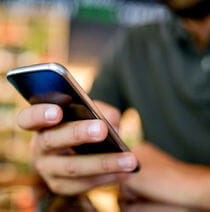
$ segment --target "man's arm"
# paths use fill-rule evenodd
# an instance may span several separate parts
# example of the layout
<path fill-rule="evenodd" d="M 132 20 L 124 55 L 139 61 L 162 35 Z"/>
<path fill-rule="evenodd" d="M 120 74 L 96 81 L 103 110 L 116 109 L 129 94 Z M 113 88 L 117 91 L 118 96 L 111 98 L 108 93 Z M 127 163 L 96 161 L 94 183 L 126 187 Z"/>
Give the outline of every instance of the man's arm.
<path fill-rule="evenodd" d="M 136 195 L 144 196 L 154 200 L 171 203 L 201 208 L 205 208 L 210 209 L 210 167 L 200 165 L 196 165 L 185 163 L 174 158 L 148 142 L 147 142 L 133 148 L 133 151 L 136 155 L 142 165 L 142 170 L 137 174 L 132 176 L 124 182 L 123 186 L 132 191 Z"/>
<path fill-rule="evenodd" d="M 98 137 L 93 137 L 88 134 L 92 121 L 97 120 L 87 120 L 74 123 L 60 124 L 62 117 L 62 110 L 56 105 L 42 105 L 35 105 L 28 108 L 21 112 L 18 119 L 18 123 L 22 128 L 36 131 L 36 135 L 33 140 L 31 146 L 31 151 L 32 161 L 39 173 L 54 193 L 69 195 L 73 196 L 100 185 L 118 181 L 124 179 L 123 186 L 127 187 L 131 190 L 133 194 L 146 196 L 152 199 L 167 202 L 186 205 L 196 207 L 201 207 L 210 209 L 210 168 L 203 166 L 193 165 L 184 163 L 175 159 L 156 147 L 149 143 L 136 146 L 133 150 L 136 156 L 142 164 L 142 170 L 136 174 L 128 174 L 128 168 L 124 165 L 129 165 L 131 171 L 136 165 L 136 160 L 133 153 L 121 153 L 101 155 L 95 155 L 73 156 L 75 155 L 64 156 L 55 150 L 71 147 L 73 145 L 89 142 L 99 142 L 103 140 L 107 131 L 105 126 L 99 119 L 100 129 L 98 127 Z M 114 108 L 102 103 L 98 102 L 98 106 L 113 126 L 118 126 L 120 118 L 120 114 Z"/>
<path fill-rule="evenodd" d="M 38 173 L 44 180 L 50 189 L 55 193 L 62 195 L 75 196 L 83 193 L 97 186 L 115 182 L 122 180 L 130 175 L 130 171 L 134 170 L 137 165 L 137 161 L 134 154 L 130 152 L 120 153 L 93 154 L 81 155 L 74 154 L 71 148 L 72 147 L 87 143 L 98 143 L 103 141 L 107 136 L 108 130 L 106 124 L 101 120 L 81 120 L 63 123 L 61 121 L 63 117 L 62 109 L 59 106 L 51 104 L 36 104 L 25 109 L 18 115 L 18 125 L 24 129 L 36 131 L 31 142 L 31 147 L 30 151 L 31 161 Z M 120 118 L 120 114 L 118 110 L 104 103 L 96 102 L 97 106 L 102 110 L 105 117 L 109 120 L 113 127 L 118 126 Z"/>

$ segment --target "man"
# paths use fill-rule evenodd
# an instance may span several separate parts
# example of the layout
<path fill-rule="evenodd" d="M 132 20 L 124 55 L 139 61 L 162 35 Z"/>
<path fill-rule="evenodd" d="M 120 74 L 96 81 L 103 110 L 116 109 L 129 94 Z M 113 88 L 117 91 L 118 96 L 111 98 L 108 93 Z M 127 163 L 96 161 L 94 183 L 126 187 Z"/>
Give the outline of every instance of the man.
<path fill-rule="evenodd" d="M 209 155 L 210 149 L 210 130 L 209 126 L 210 114 L 210 96 L 208 60 L 210 54 L 209 41 L 210 29 L 209 0 L 168 0 L 164 2 L 182 19 L 176 18 L 168 22 L 158 25 L 150 25 L 128 30 L 125 34 L 119 37 L 114 47 L 102 66 L 102 70 L 95 83 L 91 95 L 95 98 L 112 104 L 123 112 L 129 106 L 135 107 L 139 111 L 143 124 L 146 142 L 133 148 L 133 153 L 125 153 L 77 156 L 77 155 L 64 156 L 57 154 L 55 150 L 66 148 L 88 142 L 100 142 L 107 136 L 107 127 L 101 120 L 89 120 L 60 124 L 63 114 L 61 108 L 55 105 L 44 104 L 32 106 L 22 111 L 18 119 L 19 124 L 22 128 L 37 131 L 31 143 L 31 152 L 33 161 L 39 173 L 47 183 L 51 190 L 58 194 L 77 195 L 99 185 L 120 181 L 125 191 L 129 191 L 129 196 L 144 196 L 154 200 L 190 206 L 210 209 L 210 159 Z M 117 109 L 100 101 L 95 102 L 114 127 L 119 127 L 120 114 Z M 142 163 L 142 170 L 136 174 L 129 174 L 135 167 L 137 162 L 136 158 Z"/>

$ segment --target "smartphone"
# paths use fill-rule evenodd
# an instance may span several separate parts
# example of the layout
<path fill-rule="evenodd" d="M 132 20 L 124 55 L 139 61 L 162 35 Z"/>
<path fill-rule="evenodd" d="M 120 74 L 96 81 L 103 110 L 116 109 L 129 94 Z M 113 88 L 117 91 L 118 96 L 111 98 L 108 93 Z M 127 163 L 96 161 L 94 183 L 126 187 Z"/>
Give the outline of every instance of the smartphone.
<path fill-rule="evenodd" d="M 71 148 L 78 154 L 90 154 L 122 152 L 126 152 L 130 151 L 126 145 L 122 141 L 118 135 L 93 102 L 79 85 L 73 77 L 66 68 L 59 64 L 55 63 L 44 63 L 46 64 L 41 64 L 17 68 L 12 70 L 7 73 L 7 78 L 9 81 L 30 104 L 50 103 L 59 105 L 62 109 L 64 114 L 62 122 L 67 122 L 72 121 L 92 119 L 98 119 L 103 120 L 106 124 L 108 128 L 108 134 L 107 138 L 103 141 L 99 143 L 88 143 L 73 147 Z M 139 170 L 139 165 L 137 166 L 135 171 Z"/>

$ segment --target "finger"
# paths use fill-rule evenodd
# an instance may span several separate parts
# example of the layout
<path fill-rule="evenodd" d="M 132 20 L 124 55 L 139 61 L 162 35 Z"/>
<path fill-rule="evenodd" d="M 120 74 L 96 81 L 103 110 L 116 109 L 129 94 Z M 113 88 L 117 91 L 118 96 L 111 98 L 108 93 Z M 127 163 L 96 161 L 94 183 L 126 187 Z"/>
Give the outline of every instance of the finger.
<path fill-rule="evenodd" d="M 51 104 L 38 104 L 36 105 L 30 106 L 29 108 L 25 109 L 21 112 L 20 113 L 18 117 L 18 123 L 21 128 L 29 130 L 34 130 L 43 128 L 56 125 L 57 124 L 62 120 L 63 115 L 62 110 L 59 106 Z"/>
<path fill-rule="evenodd" d="M 122 174 L 107 174 L 107 175 L 91 177 L 91 181 L 90 178 L 76 178 L 72 179 L 66 178 L 52 178 L 49 180 L 48 178 L 48 185 L 53 192 L 57 194 L 64 195 L 71 195 L 69 196 L 80 194 L 89 190 L 95 187 L 99 186 L 116 182 L 120 182 L 118 181 L 128 177 L 128 175 Z"/>
<path fill-rule="evenodd" d="M 115 127 L 119 127 L 121 114 L 120 112 L 117 108 L 103 102 L 99 101 L 94 101 L 94 102 L 99 109 L 103 114 L 106 119 L 108 120 L 111 125 Z"/>
<path fill-rule="evenodd" d="M 42 158 L 37 161 L 36 166 L 39 172 L 45 175 L 64 177 L 76 177 L 91 176 L 95 175 L 111 173 L 126 172 L 130 172 L 135 169 L 137 165 L 137 161 L 133 153 L 127 152 L 126 153 L 104 154 L 99 155 L 79 156 L 64 157 L 60 156 L 49 156 Z"/>
<path fill-rule="evenodd" d="M 29 147 L 29 153 L 30 151 L 29 158 L 30 161 L 32 165 L 36 160 L 42 153 L 41 148 L 39 142 L 37 142 L 38 133 L 34 133 L 31 140 Z"/>
<path fill-rule="evenodd" d="M 46 130 L 41 133 L 40 134 L 41 138 L 39 139 L 40 143 L 41 146 L 44 151 L 48 151 L 54 149 L 69 147 L 89 142 L 90 143 L 103 141 L 107 136 L 108 130 L 106 125 L 103 121 L 99 120 L 85 120 L 83 121 L 77 121 L 73 122 L 65 123 L 56 127 L 55 128 Z"/>

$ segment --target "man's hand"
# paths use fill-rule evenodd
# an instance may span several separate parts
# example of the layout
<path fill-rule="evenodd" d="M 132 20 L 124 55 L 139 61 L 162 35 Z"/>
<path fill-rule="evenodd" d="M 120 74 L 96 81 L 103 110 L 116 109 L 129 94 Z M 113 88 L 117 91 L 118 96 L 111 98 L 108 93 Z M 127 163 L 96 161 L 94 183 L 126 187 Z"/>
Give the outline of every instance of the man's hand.
<path fill-rule="evenodd" d="M 125 178 L 130 175 L 129 172 L 136 168 L 137 161 L 133 153 L 116 153 L 92 155 L 75 155 L 71 147 L 87 143 L 95 143 L 103 141 L 107 137 L 108 130 L 104 122 L 100 120 L 87 120 L 64 123 L 60 123 L 62 119 L 63 115 L 61 108 L 55 105 L 47 104 L 40 104 L 31 106 L 21 112 L 18 118 L 19 125 L 24 129 L 36 131 L 31 143 L 31 153 L 32 161 L 38 172 L 46 182 L 51 190 L 56 193 L 66 195 L 74 195 L 79 194 L 99 185 L 115 182 Z M 116 129 L 119 126 L 120 114 L 118 110 L 108 105 L 101 102 L 97 102 L 97 106 L 101 109 L 105 116 Z"/>
<path fill-rule="evenodd" d="M 125 199 L 136 202 L 141 196 L 146 197 L 152 200 L 187 206 L 193 207 L 204 208 L 210 209 L 210 168 L 205 166 L 189 164 L 185 163 L 174 158 L 169 155 L 163 151 L 151 144 L 147 142 L 137 146 L 133 150 L 142 165 L 141 171 L 127 179 L 122 183 L 122 190 Z"/>

